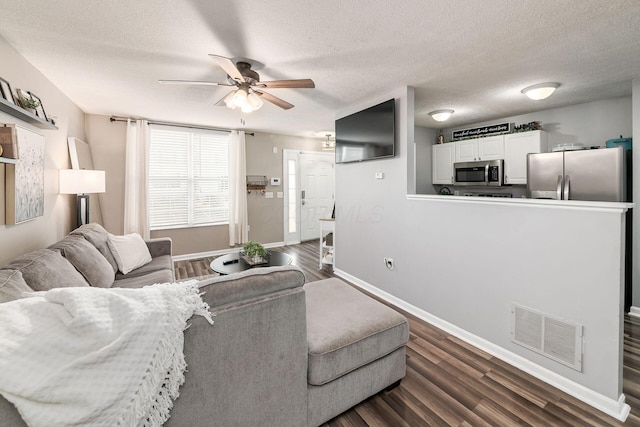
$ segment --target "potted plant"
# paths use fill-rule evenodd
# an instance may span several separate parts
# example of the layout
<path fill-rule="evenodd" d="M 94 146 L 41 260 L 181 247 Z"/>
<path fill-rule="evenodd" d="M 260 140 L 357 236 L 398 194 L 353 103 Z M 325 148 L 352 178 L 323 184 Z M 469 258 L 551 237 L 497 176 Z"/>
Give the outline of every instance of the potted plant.
<path fill-rule="evenodd" d="M 28 111 L 33 114 L 36 114 L 36 108 L 40 107 L 40 102 L 31 98 L 21 97 L 20 100 L 21 105 Z"/>
<path fill-rule="evenodd" d="M 267 262 L 267 252 L 263 245 L 257 242 L 253 241 L 248 241 L 243 246 L 243 253 L 245 261 L 249 263 L 250 265 L 263 264 Z"/>

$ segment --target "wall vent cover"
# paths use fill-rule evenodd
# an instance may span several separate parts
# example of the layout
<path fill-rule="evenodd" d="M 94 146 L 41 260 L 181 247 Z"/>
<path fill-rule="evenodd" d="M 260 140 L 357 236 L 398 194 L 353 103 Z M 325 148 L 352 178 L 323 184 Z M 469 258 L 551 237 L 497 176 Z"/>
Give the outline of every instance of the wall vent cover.
<path fill-rule="evenodd" d="M 582 325 L 566 321 L 516 304 L 512 304 L 511 315 L 511 341 L 581 372 L 582 368 L 582 351 L 583 329 Z"/>

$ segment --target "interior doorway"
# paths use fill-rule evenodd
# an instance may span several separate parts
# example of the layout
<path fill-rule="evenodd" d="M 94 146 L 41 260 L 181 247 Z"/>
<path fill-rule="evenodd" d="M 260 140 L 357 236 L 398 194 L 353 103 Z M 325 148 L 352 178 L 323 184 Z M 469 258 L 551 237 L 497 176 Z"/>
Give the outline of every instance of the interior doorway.
<path fill-rule="evenodd" d="M 284 238 L 285 244 L 294 244 L 319 237 L 319 218 L 331 216 L 334 206 L 334 182 L 335 178 L 334 155 L 331 151 L 327 153 L 291 150 L 284 150 L 283 154 L 284 188 Z"/>

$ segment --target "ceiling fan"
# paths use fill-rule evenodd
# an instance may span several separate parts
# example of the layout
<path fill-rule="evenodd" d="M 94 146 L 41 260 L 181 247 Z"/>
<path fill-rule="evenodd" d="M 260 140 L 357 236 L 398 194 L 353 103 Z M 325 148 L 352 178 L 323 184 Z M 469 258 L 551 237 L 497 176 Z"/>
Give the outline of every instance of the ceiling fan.
<path fill-rule="evenodd" d="M 239 61 L 234 65 L 231 59 L 219 55 L 209 54 L 220 68 L 228 74 L 227 82 L 192 81 L 182 80 L 158 80 L 162 84 L 210 85 L 214 86 L 229 86 L 234 88 L 215 104 L 218 105 L 225 105 L 230 108 L 239 108 L 244 112 L 251 112 L 260 108 L 263 104 L 263 99 L 277 106 L 286 110 L 294 107 L 294 105 L 263 90 L 264 89 L 291 88 L 315 88 L 315 83 L 310 79 L 261 81 L 258 73 L 251 69 L 251 64 L 245 61 Z"/>

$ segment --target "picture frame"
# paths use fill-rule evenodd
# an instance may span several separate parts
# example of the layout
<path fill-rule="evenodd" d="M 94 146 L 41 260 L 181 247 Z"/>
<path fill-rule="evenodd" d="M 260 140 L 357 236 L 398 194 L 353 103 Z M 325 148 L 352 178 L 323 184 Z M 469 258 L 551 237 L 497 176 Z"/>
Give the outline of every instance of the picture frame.
<path fill-rule="evenodd" d="M 43 135 L 26 128 L 14 124 L 20 157 L 20 161 L 13 164 L 5 164 L 5 221 L 7 225 L 19 224 L 44 216 L 45 139 Z"/>
<path fill-rule="evenodd" d="M 17 94 L 16 101 L 16 105 L 21 106 L 19 107 L 25 108 L 23 104 L 22 103 L 22 98 L 30 98 L 29 94 L 23 91 L 19 88 L 17 88 L 16 91 L 16 96 Z"/>
<path fill-rule="evenodd" d="M 12 104 L 17 105 L 14 96 L 13 92 L 10 85 L 8 81 L 0 77 L 0 93 L 5 100 Z"/>
<path fill-rule="evenodd" d="M 46 115 L 41 99 L 33 93 L 28 91 L 27 93 L 29 94 L 32 99 L 39 101 L 39 105 L 36 109 L 36 115 L 42 119 L 46 121 L 50 121 Z"/>

